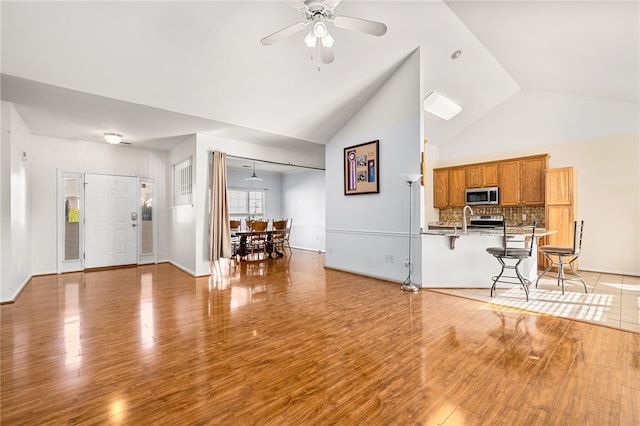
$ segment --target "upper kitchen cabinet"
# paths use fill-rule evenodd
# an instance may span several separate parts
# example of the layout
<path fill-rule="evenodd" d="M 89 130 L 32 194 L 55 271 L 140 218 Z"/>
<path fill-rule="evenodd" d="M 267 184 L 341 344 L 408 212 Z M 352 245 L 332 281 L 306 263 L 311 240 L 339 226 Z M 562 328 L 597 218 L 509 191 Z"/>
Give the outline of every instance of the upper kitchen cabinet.
<path fill-rule="evenodd" d="M 500 205 L 505 206 L 527 206 L 544 205 L 545 195 L 545 171 L 548 166 L 548 154 L 538 156 L 526 157 L 502 161 L 499 164 Z"/>
<path fill-rule="evenodd" d="M 434 191 L 434 208 L 446 208 L 448 205 L 449 196 L 448 195 L 448 191 L 449 183 L 448 185 L 449 169 L 434 169 L 433 173 Z"/>
<path fill-rule="evenodd" d="M 465 167 L 455 167 L 453 168 L 434 169 L 434 208 L 463 207 L 465 203 Z"/>
<path fill-rule="evenodd" d="M 497 161 L 492 163 L 473 164 L 465 167 L 466 179 L 466 188 L 477 188 L 498 186 L 498 165 Z"/>
<path fill-rule="evenodd" d="M 500 194 L 499 192 L 500 205 L 507 206 L 516 206 L 520 205 L 520 160 L 513 160 L 511 161 L 504 161 L 500 163 L 499 172 L 499 182 Z"/>
<path fill-rule="evenodd" d="M 548 167 L 548 161 L 549 155 L 538 157 L 528 158 L 521 160 L 521 185 L 522 205 L 544 205 L 545 199 L 545 171 Z"/>

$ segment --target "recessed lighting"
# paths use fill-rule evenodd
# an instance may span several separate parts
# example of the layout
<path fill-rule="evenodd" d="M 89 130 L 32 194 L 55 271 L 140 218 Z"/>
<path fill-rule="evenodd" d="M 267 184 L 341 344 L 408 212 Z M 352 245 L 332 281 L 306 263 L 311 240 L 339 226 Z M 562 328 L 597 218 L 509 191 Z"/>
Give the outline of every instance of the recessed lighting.
<path fill-rule="evenodd" d="M 424 110 L 444 120 L 450 120 L 462 111 L 462 107 L 458 105 L 449 99 L 435 92 L 431 92 L 424 100 Z"/>
<path fill-rule="evenodd" d="M 112 132 L 104 133 L 104 136 L 105 141 L 111 144 L 118 144 L 122 142 L 123 138 L 124 137 L 120 134 Z"/>
<path fill-rule="evenodd" d="M 462 51 L 460 48 L 452 53 L 451 58 L 453 60 L 457 59 L 462 55 Z"/>

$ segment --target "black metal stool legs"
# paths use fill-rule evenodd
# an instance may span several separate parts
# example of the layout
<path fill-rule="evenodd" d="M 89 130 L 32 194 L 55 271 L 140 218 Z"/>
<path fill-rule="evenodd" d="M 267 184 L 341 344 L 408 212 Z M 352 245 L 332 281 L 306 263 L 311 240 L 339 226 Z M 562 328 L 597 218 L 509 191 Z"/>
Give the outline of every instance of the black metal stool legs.
<path fill-rule="evenodd" d="M 538 276 L 536 280 L 536 288 L 538 287 L 538 283 L 540 278 L 549 272 L 554 265 L 558 265 L 557 285 L 561 287 L 563 296 L 565 293 L 565 273 L 564 268 L 567 264 L 570 267 L 572 275 L 574 275 L 583 285 L 586 294 L 588 293 L 586 283 L 583 279 L 577 272 L 574 268 L 573 263 L 579 256 L 569 255 L 573 257 L 569 262 L 565 263 L 564 255 L 558 255 L 558 262 L 553 262 L 549 255 L 543 251 L 545 257 L 549 263 L 549 266 L 540 274 Z"/>
<path fill-rule="evenodd" d="M 510 276 L 503 276 L 506 278 L 518 279 L 524 290 L 526 295 L 526 300 L 529 301 L 529 293 L 528 282 L 521 274 L 518 268 L 523 259 L 521 258 L 513 265 L 507 265 L 504 261 L 502 257 L 498 256 L 493 256 L 498 260 L 502 267 L 501 271 L 497 276 L 493 278 L 493 282 L 490 293 L 492 298 L 496 288 L 496 284 L 499 282 L 514 284 L 518 284 L 518 282 L 512 281 L 508 281 L 500 280 L 504 273 L 506 269 L 515 269 L 516 277 Z"/>

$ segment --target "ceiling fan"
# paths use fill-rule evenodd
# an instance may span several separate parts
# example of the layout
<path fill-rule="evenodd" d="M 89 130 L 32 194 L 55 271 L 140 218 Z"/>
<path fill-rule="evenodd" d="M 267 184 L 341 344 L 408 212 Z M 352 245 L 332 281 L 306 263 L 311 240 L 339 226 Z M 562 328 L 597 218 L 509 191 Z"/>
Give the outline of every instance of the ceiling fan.
<path fill-rule="evenodd" d="M 295 23 L 261 39 L 261 43 L 266 46 L 273 44 L 302 30 L 311 25 L 311 29 L 305 37 L 304 42 L 310 49 L 319 46 L 321 61 L 326 64 L 334 61 L 333 47 L 334 40 L 329 32 L 327 23 L 331 23 L 336 27 L 361 32 L 375 36 L 383 36 L 387 30 L 387 26 L 383 23 L 345 16 L 334 16 L 334 10 L 342 0 L 299 0 L 287 2 L 293 7 L 304 14 L 305 21 Z"/>

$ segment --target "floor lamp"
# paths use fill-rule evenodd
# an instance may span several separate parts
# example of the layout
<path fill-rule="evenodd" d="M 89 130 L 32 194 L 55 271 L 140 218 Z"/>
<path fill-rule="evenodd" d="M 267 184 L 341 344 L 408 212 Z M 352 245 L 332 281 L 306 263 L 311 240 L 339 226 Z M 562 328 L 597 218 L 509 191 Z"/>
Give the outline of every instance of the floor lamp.
<path fill-rule="evenodd" d="M 412 202 L 413 192 L 412 187 L 413 183 L 419 180 L 423 176 L 420 174 L 402 174 L 401 176 L 409 185 L 409 234 L 408 238 L 409 242 L 408 271 L 408 275 L 405 281 L 400 287 L 402 291 L 406 291 L 417 292 L 420 288 L 411 282 L 411 276 L 413 271 L 412 258 Z"/>

